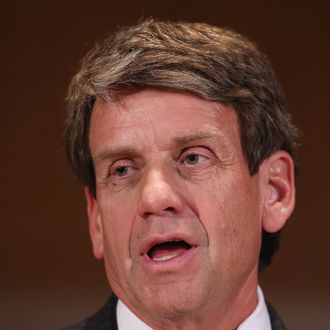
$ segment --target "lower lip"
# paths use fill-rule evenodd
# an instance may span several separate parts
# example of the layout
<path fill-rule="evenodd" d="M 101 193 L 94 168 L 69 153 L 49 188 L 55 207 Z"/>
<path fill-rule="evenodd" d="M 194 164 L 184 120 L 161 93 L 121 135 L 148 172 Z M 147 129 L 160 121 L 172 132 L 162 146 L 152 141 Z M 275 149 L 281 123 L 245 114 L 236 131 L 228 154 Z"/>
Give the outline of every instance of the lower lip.
<path fill-rule="evenodd" d="M 157 261 L 152 259 L 146 254 L 142 255 L 141 257 L 143 265 L 149 269 L 147 270 L 158 272 L 162 272 L 177 271 L 183 267 L 185 269 L 196 255 L 198 251 L 198 247 L 191 247 L 191 248 L 180 253 L 176 256 L 171 259 L 164 261 Z"/>

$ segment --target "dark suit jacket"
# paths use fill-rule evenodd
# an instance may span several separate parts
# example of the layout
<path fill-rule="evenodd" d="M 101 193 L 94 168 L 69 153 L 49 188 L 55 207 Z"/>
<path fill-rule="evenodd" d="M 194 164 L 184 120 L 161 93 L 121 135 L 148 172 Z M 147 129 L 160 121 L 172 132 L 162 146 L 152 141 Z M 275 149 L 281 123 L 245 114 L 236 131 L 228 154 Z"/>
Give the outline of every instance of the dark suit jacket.
<path fill-rule="evenodd" d="M 76 324 L 67 327 L 62 330 L 118 330 L 116 319 L 116 312 L 117 296 L 112 295 L 104 306 L 100 310 L 90 317 Z M 267 306 L 270 317 L 272 328 L 272 330 L 286 330 L 286 328 L 274 309 L 268 302 Z"/>

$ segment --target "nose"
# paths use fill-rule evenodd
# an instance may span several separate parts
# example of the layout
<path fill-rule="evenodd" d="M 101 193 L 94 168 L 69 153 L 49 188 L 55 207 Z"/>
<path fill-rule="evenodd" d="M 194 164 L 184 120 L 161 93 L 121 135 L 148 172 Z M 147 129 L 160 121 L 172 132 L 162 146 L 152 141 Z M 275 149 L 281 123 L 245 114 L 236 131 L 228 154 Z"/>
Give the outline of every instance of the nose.
<path fill-rule="evenodd" d="M 151 215 L 163 216 L 167 214 L 174 213 L 180 213 L 182 210 L 182 201 L 176 187 L 175 188 L 174 183 L 169 180 L 166 180 L 164 173 L 158 170 L 153 170 L 148 173 L 143 181 L 143 185 L 141 193 L 141 198 L 139 206 L 139 215 L 144 218 L 146 218 Z"/>

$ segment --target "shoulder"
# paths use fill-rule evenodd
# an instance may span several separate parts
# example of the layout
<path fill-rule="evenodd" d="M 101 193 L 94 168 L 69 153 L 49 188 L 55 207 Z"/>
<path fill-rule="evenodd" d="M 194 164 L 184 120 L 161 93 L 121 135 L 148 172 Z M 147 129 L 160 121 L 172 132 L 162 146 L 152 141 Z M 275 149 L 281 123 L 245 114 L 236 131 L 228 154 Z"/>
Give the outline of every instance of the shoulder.
<path fill-rule="evenodd" d="M 116 312 L 117 296 L 112 295 L 104 306 L 93 315 L 77 323 L 61 329 L 62 330 L 102 330 L 117 330 Z"/>

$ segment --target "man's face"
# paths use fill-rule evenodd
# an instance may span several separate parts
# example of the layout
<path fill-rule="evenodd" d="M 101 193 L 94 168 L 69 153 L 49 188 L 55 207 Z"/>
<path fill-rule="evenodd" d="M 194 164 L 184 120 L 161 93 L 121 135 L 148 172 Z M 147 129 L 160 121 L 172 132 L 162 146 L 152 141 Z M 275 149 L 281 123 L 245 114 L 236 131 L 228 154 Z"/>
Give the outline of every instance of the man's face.
<path fill-rule="evenodd" d="M 206 101 L 191 94 L 156 90 L 145 90 L 123 95 L 113 104 L 97 101 L 92 114 L 89 139 L 96 175 L 96 199 L 88 198 L 90 223 L 95 256 L 104 258 L 108 279 L 115 293 L 134 311 L 143 319 L 156 315 L 170 318 L 183 313 L 204 314 L 213 311 L 216 306 L 234 301 L 242 290 L 248 292 L 255 288 L 257 280 L 257 269 L 260 241 L 262 202 L 259 175 L 250 176 L 241 146 L 238 121 L 234 110 L 230 107 Z"/>

